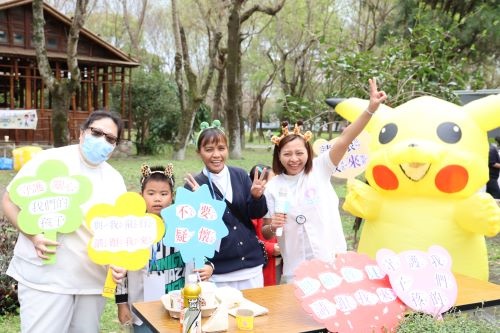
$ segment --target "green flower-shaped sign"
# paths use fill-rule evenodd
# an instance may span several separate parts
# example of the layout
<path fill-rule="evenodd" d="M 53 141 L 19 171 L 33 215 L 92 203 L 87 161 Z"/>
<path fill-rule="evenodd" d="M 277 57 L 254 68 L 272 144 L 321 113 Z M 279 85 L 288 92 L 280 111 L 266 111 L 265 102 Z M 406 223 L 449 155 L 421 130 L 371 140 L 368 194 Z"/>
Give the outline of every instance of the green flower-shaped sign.
<path fill-rule="evenodd" d="M 92 191 L 92 186 L 90 181 L 87 177 L 79 175 L 69 176 L 68 167 L 60 160 L 48 160 L 39 165 L 35 175 L 18 178 L 12 183 L 9 194 L 11 199 L 21 209 L 18 218 L 18 226 L 24 233 L 32 235 L 43 233 L 46 238 L 55 241 L 57 240 L 57 233 L 71 233 L 79 228 L 84 218 L 83 213 L 80 206 L 90 198 Z M 55 263 L 55 255 L 51 255 L 44 263 Z"/>

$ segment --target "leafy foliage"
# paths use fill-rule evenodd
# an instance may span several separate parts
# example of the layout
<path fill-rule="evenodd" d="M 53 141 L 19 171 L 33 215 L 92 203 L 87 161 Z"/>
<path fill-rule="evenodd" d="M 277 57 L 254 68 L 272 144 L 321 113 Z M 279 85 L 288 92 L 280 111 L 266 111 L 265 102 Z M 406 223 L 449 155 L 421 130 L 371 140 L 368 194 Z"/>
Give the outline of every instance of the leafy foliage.
<path fill-rule="evenodd" d="M 407 315 L 400 323 L 396 331 L 398 333 L 425 333 L 429 332 L 450 333 L 460 332 L 477 333 L 492 333 L 497 332 L 496 326 L 483 319 L 477 320 L 471 320 L 468 314 L 462 314 L 459 312 L 445 315 L 444 320 L 438 320 L 428 315 L 414 312 Z"/>
<path fill-rule="evenodd" d="M 18 233 L 10 224 L 5 217 L 0 217 L 0 315 L 4 315 L 10 313 L 16 313 L 19 306 L 17 295 L 17 282 L 9 276 L 5 274 L 9 263 L 12 256 L 15 243 L 16 242 Z"/>
<path fill-rule="evenodd" d="M 325 58 L 321 63 L 327 77 L 336 81 L 332 96 L 347 97 L 355 96 L 366 99 L 367 83 L 369 77 L 377 77 L 379 81 L 379 86 L 387 92 L 390 97 L 389 101 L 394 107 L 408 100 L 424 94 L 430 94 L 449 101 L 457 101 L 457 97 L 452 91 L 465 87 L 471 76 L 465 70 L 467 59 L 457 56 L 456 51 L 457 39 L 446 34 L 440 26 L 419 25 L 410 31 L 407 38 L 397 34 L 392 34 L 387 37 L 386 47 L 381 47 L 378 52 L 354 52 L 339 54 L 330 48 L 330 56 Z"/>
<path fill-rule="evenodd" d="M 134 142 L 139 155 L 156 154 L 160 153 L 161 148 L 164 144 L 172 141 L 176 134 L 177 120 L 180 115 L 180 109 L 177 96 L 177 89 L 174 82 L 168 79 L 167 75 L 156 69 L 150 71 L 138 69 L 134 71 L 131 88 L 133 98 L 131 101 L 131 110 L 136 137 Z"/>

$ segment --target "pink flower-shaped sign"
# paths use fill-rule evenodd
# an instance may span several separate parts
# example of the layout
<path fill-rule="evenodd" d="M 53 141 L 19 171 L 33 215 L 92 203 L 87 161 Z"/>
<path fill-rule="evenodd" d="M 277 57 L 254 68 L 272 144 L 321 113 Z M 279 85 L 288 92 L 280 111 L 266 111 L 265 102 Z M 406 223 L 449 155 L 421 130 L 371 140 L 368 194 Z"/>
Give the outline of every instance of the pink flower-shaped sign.
<path fill-rule="evenodd" d="M 427 313 L 436 317 L 440 317 L 442 313 L 450 309 L 455 303 L 457 296 L 457 286 L 455 278 L 451 270 L 452 261 L 450 255 L 443 247 L 435 245 L 430 247 L 428 252 L 416 250 L 404 251 L 398 254 L 388 249 L 382 249 L 378 251 L 376 256 L 377 262 L 381 269 L 388 275 L 394 290 L 398 296 L 407 306 L 416 311 Z"/>
<path fill-rule="evenodd" d="M 352 252 L 337 255 L 335 262 L 328 263 L 320 260 L 313 260 L 304 262 L 296 269 L 294 284 L 296 288 L 295 293 L 305 311 L 312 315 L 315 320 L 323 324 L 330 332 L 378 332 L 389 331 L 396 327 L 406 308 L 393 291 L 388 278 L 374 260 L 365 255 Z"/>

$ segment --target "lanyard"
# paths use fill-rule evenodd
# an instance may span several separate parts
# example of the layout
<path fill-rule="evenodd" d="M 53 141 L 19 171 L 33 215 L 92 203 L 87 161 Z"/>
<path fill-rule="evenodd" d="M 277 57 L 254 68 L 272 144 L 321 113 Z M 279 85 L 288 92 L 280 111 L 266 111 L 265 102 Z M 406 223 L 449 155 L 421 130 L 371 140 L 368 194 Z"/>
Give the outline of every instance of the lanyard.
<path fill-rule="evenodd" d="M 213 195 L 212 194 L 213 199 L 217 199 L 215 196 L 215 192 L 213 183 L 211 177 L 211 172 L 207 170 L 209 185 L 212 191 Z M 230 179 L 227 178 L 226 189 L 222 194 L 223 194 L 222 201 L 225 201 L 223 202 L 227 201 L 225 200 L 229 185 Z M 228 173 L 228 178 L 229 178 L 229 171 L 227 171 Z"/>

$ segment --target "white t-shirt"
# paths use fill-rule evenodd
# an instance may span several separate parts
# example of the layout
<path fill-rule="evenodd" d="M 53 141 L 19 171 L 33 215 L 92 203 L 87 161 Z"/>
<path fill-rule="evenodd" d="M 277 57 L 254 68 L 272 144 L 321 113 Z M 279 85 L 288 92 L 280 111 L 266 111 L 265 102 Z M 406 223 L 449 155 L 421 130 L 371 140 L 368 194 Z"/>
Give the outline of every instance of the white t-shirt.
<path fill-rule="evenodd" d="M 64 294 L 102 294 L 107 268 L 92 262 L 89 258 L 87 252 L 87 244 L 91 237 L 91 233 L 82 220 L 82 224 L 75 232 L 67 234 L 57 234 L 57 241 L 61 244 L 56 250 L 56 264 L 43 264 L 41 259 L 37 255 L 32 242 L 20 232 L 7 273 L 19 282 L 31 288 L 43 291 Z M 98 203 L 114 204 L 117 197 L 126 191 L 126 187 L 122 177 L 115 169 L 105 162 L 94 168 L 89 167 L 81 159 L 78 144 L 64 147 L 45 150 L 35 155 L 17 174 L 14 179 L 26 176 L 33 176 L 39 165 L 46 160 L 55 159 L 63 161 L 68 167 L 69 175 L 83 175 L 89 178 L 93 186 L 93 191 L 90 199 L 81 206 L 84 216 L 90 207 Z M 7 188 L 9 191 L 11 182 Z"/>
<path fill-rule="evenodd" d="M 287 195 L 288 206 L 287 221 L 281 237 L 277 237 L 283 259 L 283 275 L 287 282 L 292 280 L 295 269 L 304 261 L 315 258 L 327 261 L 332 261 L 337 253 L 345 252 L 347 248 L 338 208 L 339 200 L 330 182 L 330 178 L 335 168 L 329 157 L 329 153 L 324 153 L 313 160 L 313 167 L 308 176 L 302 172 L 293 176 L 282 174 L 273 177 L 266 186 L 265 193 L 268 211 L 265 217 L 270 218 L 274 213 L 280 190 L 284 188 Z"/>

